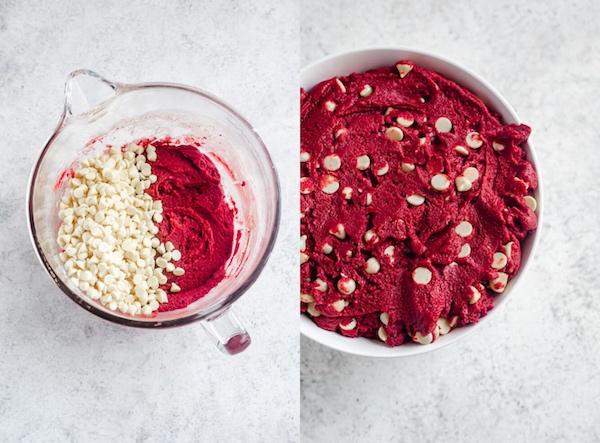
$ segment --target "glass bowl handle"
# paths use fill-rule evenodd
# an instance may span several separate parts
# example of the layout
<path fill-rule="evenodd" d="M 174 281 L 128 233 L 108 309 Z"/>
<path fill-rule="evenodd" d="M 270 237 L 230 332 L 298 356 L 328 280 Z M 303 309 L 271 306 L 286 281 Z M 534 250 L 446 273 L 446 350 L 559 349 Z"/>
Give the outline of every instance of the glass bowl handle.
<path fill-rule="evenodd" d="M 124 85 L 107 80 L 95 72 L 87 69 L 81 69 L 71 72 L 66 80 L 64 92 L 65 96 L 64 111 L 63 113 L 65 118 L 92 113 L 102 108 L 111 100 L 122 92 Z"/>
<path fill-rule="evenodd" d="M 202 326 L 213 339 L 218 348 L 225 354 L 234 355 L 243 351 L 251 344 L 251 338 L 233 311 L 229 308 L 219 314 L 209 319 L 201 321 Z"/>

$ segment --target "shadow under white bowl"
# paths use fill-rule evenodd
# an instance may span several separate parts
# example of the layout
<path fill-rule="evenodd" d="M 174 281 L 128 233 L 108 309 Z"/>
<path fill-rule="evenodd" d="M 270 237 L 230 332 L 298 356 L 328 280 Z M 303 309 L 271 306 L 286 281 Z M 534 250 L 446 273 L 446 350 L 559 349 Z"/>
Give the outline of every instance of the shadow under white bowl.
<path fill-rule="evenodd" d="M 504 98 L 488 83 L 469 69 L 453 61 L 433 53 L 415 49 L 400 47 L 377 47 L 358 49 L 328 56 L 309 65 L 301 71 L 301 87 L 308 91 L 322 81 L 335 77 L 339 77 L 374 69 L 393 65 L 400 60 L 410 60 L 420 67 L 435 71 L 475 94 L 491 109 L 499 113 L 504 124 L 522 123 L 516 113 Z M 504 292 L 495 297 L 494 308 L 477 323 L 454 329 L 448 334 L 440 337 L 430 345 L 422 345 L 414 343 L 406 343 L 398 347 L 390 347 L 378 340 L 346 337 L 338 333 L 321 329 L 305 315 L 301 315 L 300 330 L 303 335 L 325 346 L 348 353 L 368 357 L 401 357 L 420 354 L 442 348 L 463 338 L 494 316 L 513 294 L 524 277 L 530 265 L 539 241 L 543 210 L 542 182 L 539 165 L 533 146 L 528 142 L 523 145 L 528 161 L 532 163 L 538 175 L 538 189 L 533 193 L 537 201 L 538 229 L 521 243 L 522 251 L 522 260 L 520 269 L 509 282 Z"/>

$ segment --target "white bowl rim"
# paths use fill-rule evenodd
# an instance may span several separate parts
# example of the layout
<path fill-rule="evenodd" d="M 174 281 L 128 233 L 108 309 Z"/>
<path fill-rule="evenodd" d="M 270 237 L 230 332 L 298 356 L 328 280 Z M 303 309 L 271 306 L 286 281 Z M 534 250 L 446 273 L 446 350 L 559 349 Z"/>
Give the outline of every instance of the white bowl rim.
<path fill-rule="evenodd" d="M 328 331 L 320 328 L 305 315 L 300 316 L 300 331 L 302 335 L 324 346 L 353 355 L 375 358 L 396 358 L 422 354 L 439 349 L 456 342 L 470 334 L 479 326 L 489 321 L 512 296 L 531 265 L 541 236 L 541 228 L 543 224 L 543 187 L 539 161 L 530 140 L 525 143 L 526 158 L 531 162 L 538 176 L 538 188 L 534 194 L 538 203 L 537 211 L 538 223 L 537 229 L 526 240 L 531 246 L 527 259 L 522 261 L 520 269 L 511 280 L 502 294 L 503 298 L 483 317 L 476 323 L 452 330 L 449 334 L 440 337 L 431 344 L 425 346 L 414 343 L 406 343 L 397 347 L 390 347 L 374 339 L 346 337 L 334 331 Z M 432 52 L 415 48 L 400 46 L 373 46 L 352 49 L 329 55 L 313 62 L 303 68 L 300 74 L 301 87 L 307 90 L 311 89 L 319 82 L 337 76 L 344 76 L 374 68 L 388 66 L 400 60 L 410 60 L 414 58 L 425 58 L 442 65 L 446 68 L 455 70 L 463 76 L 476 83 L 477 89 L 470 85 L 464 88 L 474 93 L 489 106 L 486 100 L 478 95 L 482 92 L 487 93 L 503 107 L 505 112 L 499 112 L 505 122 L 508 116 L 512 123 L 522 123 L 512 107 L 500 93 L 489 83 L 470 69 L 448 58 Z M 309 77 L 313 71 L 327 64 L 331 65 L 347 58 L 374 54 L 382 58 L 387 57 L 385 62 L 362 69 L 337 73 L 314 80 Z M 453 79 L 451 75 L 441 74 L 448 78 Z M 434 71 L 438 69 L 425 67 Z"/>

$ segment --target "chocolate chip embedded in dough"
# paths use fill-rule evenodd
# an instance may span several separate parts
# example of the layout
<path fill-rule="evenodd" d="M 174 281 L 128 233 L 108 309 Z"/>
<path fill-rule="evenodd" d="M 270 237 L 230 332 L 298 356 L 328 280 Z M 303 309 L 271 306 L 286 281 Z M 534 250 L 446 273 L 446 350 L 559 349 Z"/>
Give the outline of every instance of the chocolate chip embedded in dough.
<path fill-rule="evenodd" d="M 525 196 L 524 199 L 526 204 L 531 210 L 535 212 L 537 208 L 537 202 L 535 198 L 531 196 Z"/>
<path fill-rule="evenodd" d="M 326 169 L 330 171 L 336 171 L 340 169 L 341 165 L 341 161 L 340 157 L 336 154 L 332 154 L 327 156 L 323 159 L 323 164 L 325 168 Z"/>
<path fill-rule="evenodd" d="M 432 272 L 428 268 L 422 267 L 417 267 L 412 273 L 412 277 L 414 282 L 420 285 L 425 285 L 427 284 L 431 281 L 432 277 Z"/>
<path fill-rule="evenodd" d="M 431 185 L 435 190 L 442 191 L 447 190 L 450 185 L 450 180 L 449 180 L 447 175 L 443 174 L 436 174 L 438 175 L 434 175 L 431 179 Z"/>
<path fill-rule="evenodd" d="M 385 132 L 388 138 L 395 141 L 400 141 L 403 139 L 404 135 L 403 131 L 399 128 L 395 126 L 390 126 L 392 127 L 387 128 Z"/>
<path fill-rule="evenodd" d="M 373 88 L 369 85 L 368 84 L 363 87 L 359 94 L 362 97 L 366 97 L 370 96 L 373 92 Z"/>
<path fill-rule="evenodd" d="M 397 64 L 396 67 L 399 73 L 400 77 L 400 78 L 404 78 L 413 68 L 413 66 L 409 64 Z"/>
<path fill-rule="evenodd" d="M 478 149 L 482 146 L 483 142 L 479 133 L 477 132 L 471 132 L 467 134 L 466 138 L 466 142 L 469 147 L 473 149 Z"/>
<path fill-rule="evenodd" d="M 445 117 L 441 117 L 436 120 L 435 126 L 436 130 L 440 133 L 446 133 L 451 131 L 453 126 L 451 121 L 447 118 Z"/>
<path fill-rule="evenodd" d="M 491 267 L 495 269 L 502 269 L 506 266 L 508 262 L 508 258 L 507 257 L 504 253 L 500 252 L 496 252 L 493 256 L 493 261 Z"/>
<path fill-rule="evenodd" d="M 423 204 L 425 200 L 426 199 L 422 196 L 417 194 L 413 194 L 413 195 L 407 197 L 406 199 L 408 203 L 414 206 L 419 206 Z"/>
<path fill-rule="evenodd" d="M 472 187 L 472 185 L 471 181 L 467 178 L 463 176 L 458 176 L 455 180 L 455 184 L 458 191 L 461 192 L 465 192 L 469 191 Z"/>
<path fill-rule="evenodd" d="M 467 237 L 471 235 L 473 231 L 473 226 L 468 221 L 464 221 L 455 227 L 455 232 L 462 237 Z"/>

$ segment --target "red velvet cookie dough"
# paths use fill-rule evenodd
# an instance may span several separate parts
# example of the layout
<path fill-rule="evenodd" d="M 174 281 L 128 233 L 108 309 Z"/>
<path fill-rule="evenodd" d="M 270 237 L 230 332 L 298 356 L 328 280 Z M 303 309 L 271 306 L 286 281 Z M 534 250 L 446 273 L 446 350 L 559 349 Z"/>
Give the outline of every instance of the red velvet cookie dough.
<path fill-rule="evenodd" d="M 168 283 L 162 287 L 168 294 L 169 301 L 159 306 L 159 311 L 166 311 L 183 308 L 205 295 L 225 277 L 225 264 L 232 253 L 234 232 L 232 211 L 225 201 L 219 172 L 211 160 L 194 146 L 179 145 L 175 146 L 166 143 L 152 142 L 156 149 L 157 158 L 152 164 L 152 171 L 157 177 L 157 181 L 147 191 L 154 200 L 161 200 L 163 209 L 163 220 L 157 224 L 159 230 L 157 236 L 161 242 L 170 241 L 181 253 L 181 258 L 177 265 L 185 270 L 185 274 L 174 278 L 170 276 Z M 182 290 L 173 294 L 168 290 L 173 280 Z"/>
<path fill-rule="evenodd" d="M 301 307 L 321 329 L 336 330 L 346 336 L 377 337 L 393 347 L 412 339 L 426 345 L 454 327 L 476 322 L 493 307 L 494 296 L 520 268 L 520 242 L 538 226 L 532 193 L 537 187 L 537 177 L 521 146 L 531 133 L 528 125 L 505 125 L 473 94 L 435 72 L 419 68 L 406 60 L 394 66 L 324 81 L 309 91 L 301 91 Z"/>

